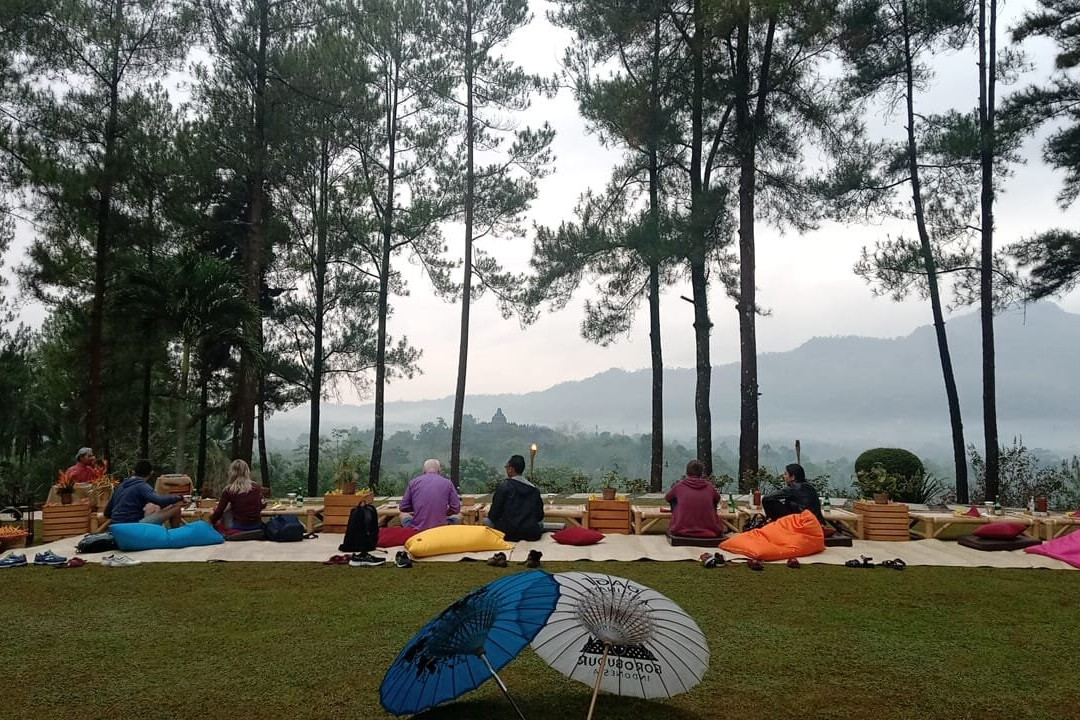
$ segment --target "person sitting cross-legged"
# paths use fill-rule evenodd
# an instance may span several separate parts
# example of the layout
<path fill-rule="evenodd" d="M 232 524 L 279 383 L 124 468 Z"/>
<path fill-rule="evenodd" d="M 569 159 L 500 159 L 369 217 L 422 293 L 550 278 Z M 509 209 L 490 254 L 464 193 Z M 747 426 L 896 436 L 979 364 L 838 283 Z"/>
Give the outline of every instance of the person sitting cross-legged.
<path fill-rule="evenodd" d="M 821 510 L 820 498 L 815 488 L 806 481 L 805 470 L 801 465 L 792 463 L 786 466 L 785 472 L 783 477 L 786 484 L 784 488 L 768 494 L 762 500 L 762 508 L 767 518 L 771 521 L 790 514 L 798 514 L 806 510 L 810 510 L 824 526 L 825 522 Z"/>
<path fill-rule="evenodd" d="M 110 519 L 115 523 L 152 523 L 176 527 L 182 524 L 180 514 L 184 506 L 183 497 L 178 495 L 158 495 L 150 487 L 148 480 L 154 468 L 148 459 L 140 459 L 135 464 L 132 476 L 124 480 L 114 491 L 103 513 L 105 517 Z"/>
<path fill-rule="evenodd" d="M 721 498 L 717 489 L 704 475 L 704 465 L 700 460 L 694 459 L 687 464 L 685 477 L 679 481 L 666 493 L 665 498 L 672 506 L 670 532 L 671 536 L 710 538 L 718 538 L 724 533 L 716 508 Z"/>
<path fill-rule="evenodd" d="M 261 512 L 265 502 L 262 491 L 262 487 L 254 482 L 249 465 L 243 459 L 236 459 L 228 466 L 227 483 L 221 494 L 219 501 L 210 518 L 210 524 L 227 534 L 258 530 L 262 529 Z"/>
<path fill-rule="evenodd" d="M 423 466 L 424 473 L 412 479 L 407 487 L 400 503 L 401 514 L 400 518 L 402 526 L 413 527 L 420 531 L 449 524 L 457 524 L 461 523 L 460 510 L 460 499 L 452 481 L 440 474 L 441 466 L 437 459 L 427 459 Z"/>
<path fill-rule="evenodd" d="M 506 465 L 507 478 L 499 484 L 494 493 L 489 511 L 483 521 L 484 524 L 503 532 L 506 540 L 513 541 L 525 540 L 529 541 L 538 540 L 543 532 L 560 530 L 564 528 L 563 523 L 544 523 L 544 508 L 539 489 L 522 475 L 525 467 L 524 457 L 520 455 L 512 455 Z"/>

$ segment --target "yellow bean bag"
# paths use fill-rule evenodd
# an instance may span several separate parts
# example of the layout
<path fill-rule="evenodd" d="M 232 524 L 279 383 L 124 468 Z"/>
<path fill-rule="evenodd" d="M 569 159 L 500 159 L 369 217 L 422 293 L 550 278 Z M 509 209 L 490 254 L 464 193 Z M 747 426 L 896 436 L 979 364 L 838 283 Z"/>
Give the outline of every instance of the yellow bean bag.
<path fill-rule="evenodd" d="M 825 549 L 824 536 L 820 521 L 808 510 L 799 514 L 785 516 L 761 528 L 737 534 L 719 545 L 725 551 L 764 561 L 780 560 L 811 555 L 821 552 Z"/>
<path fill-rule="evenodd" d="M 514 546 L 504 540 L 504 534 L 496 529 L 482 525 L 445 525 L 420 532 L 405 541 L 405 548 L 413 558 L 423 558 L 446 554 L 512 549 Z"/>

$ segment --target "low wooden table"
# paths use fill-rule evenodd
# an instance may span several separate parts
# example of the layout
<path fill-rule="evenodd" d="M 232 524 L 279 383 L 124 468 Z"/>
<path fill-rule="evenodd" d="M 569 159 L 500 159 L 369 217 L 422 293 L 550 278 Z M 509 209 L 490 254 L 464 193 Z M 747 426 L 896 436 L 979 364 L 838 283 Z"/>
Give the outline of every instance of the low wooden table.
<path fill-rule="evenodd" d="M 553 518 L 553 519 L 562 520 L 572 526 L 581 527 L 586 524 L 588 515 L 584 505 L 554 505 L 544 504 L 544 514 L 545 520 Z M 479 506 L 481 508 L 477 518 L 477 523 L 482 523 L 487 514 L 490 509 L 489 505 L 484 504 Z"/>
<path fill-rule="evenodd" d="M 822 515 L 825 520 L 834 526 L 835 529 L 842 532 L 846 532 L 857 539 L 863 539 L 862 516 L 856 513 L 846 510 L 838 508 L 832 508 L 827 511 L 823 510 Z"/>
<path fill-rule="evenodd" d="M 1035 518 L 1018 512 L 1008 511 L 1001 515 L 989 515 L 981 514 L 977 517 L 953 513 L 937 512 L 909 511 L 909 515 L 913 520 L 911 532 L 926 539 L 936 538 L 947 528 L 954 525 L 970 525 L 974 526 L 983 525 L 995 522 L 1005 522 L 1020 523 L 1030 527 L 1035 524 Z M 924 527 L 920 530 L 915 527 L 915 521 L 921 521 Z"/>
<path fill-rule="evenodd" d="M 380 527 L 387 527 L 395 518 L 400 518 L 402 511 L 397 503 L 385 503 L 376 507 Z M 486 505 L 482 503 L 478 503 L 471 506 L 461 506 L 460 516 L 463 524 L 469 525 L 478 524 L 486 511 Z"/>
<path fill-rule="evenodd" d="M 634 522 L 634 533 L 641 536 L 662 519 L 670 519 L 672 513 L 663 506 L 632 506 Z M 726 531 L 739 532 L 737 522 L 738 518 L 737 513 L 725 510 L 718 510 L 717 515 Z"/>
<path fill-rule="evenodd" d="M 293 515 L 302 519 L 306 532 L 310 533 L 315 532 L 317 525 L 316 514 L 324 511 L 324 504 L 311 504 L 305 503 L 304 505 L 286 506 L 277 509 L 265 508 L 261 511 L 261 518 L 265 520 L 278 515 Z M 181 518 L 185 520 L 207 520 L 212 516 L 214 509 L 210 508 L 197 507 L 195 508 L 187 508 L 181 511 Z"/>
<path fill-rule="evenodd" d="M 1036 536 L 1048 541 L 1068 534 L 1080 528 L 1080 517 L 1076 517 L 1071 514 L 1051 513 L 1045 516 L 1035 515 L 1034 519 L 1036 526 Z"/>

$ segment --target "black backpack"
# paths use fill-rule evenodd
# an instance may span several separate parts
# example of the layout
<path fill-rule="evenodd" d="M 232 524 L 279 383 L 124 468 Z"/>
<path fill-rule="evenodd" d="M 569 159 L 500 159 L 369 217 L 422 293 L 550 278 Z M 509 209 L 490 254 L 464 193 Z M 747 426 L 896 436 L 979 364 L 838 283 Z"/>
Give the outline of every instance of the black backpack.
<path fill-rule="evenodd" d="M 337 549 L 341 552 L 360 553 L 373 551 L 377 546 L 379 535 L 378 513 L 373 505 L 364 504 L 355 507 L 351 510 L 343 541 Z"/>
<path fill-rule="evenodd" d="M 305 529 L 299 518 L 293 515 L 278 515 L 270 518 L 265 524 L 265 534 L 267 540 L 282 542 L 294 542 L 303 540 L 305 535 Z"/>
<path fill-rule="evenodd" d="M 76 544 L 76 553 L 92 553 L 113 551 L 119 549 L 115 539 L 111 532 L 100 532 L 102 533 L 87 534 Z"/>

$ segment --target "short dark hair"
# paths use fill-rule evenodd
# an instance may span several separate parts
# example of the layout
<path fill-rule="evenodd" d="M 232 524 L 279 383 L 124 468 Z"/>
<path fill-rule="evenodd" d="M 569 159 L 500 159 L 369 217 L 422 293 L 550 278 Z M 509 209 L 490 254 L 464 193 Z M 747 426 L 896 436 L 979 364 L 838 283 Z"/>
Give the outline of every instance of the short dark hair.
<path fill-rule="evenodd" d="M 523 456 L 515 454 L 510 457 L 507 463 L 507 466 L 512 468 L 519 474 L 523 473 L 525 468 L 525 461 Z"/>
<path fill-rule="evenodd" d="M 139 459 L 135 464 L 133 472 L 135 476 L 146 478 L 153 472 L 153 466 L 150 460 L 146 459 Z"/>
<path fill-rule="evenodd" d="M 697 459 L 693 459 L 686 465 L 686 475 L 689 477 L 703 477 L 705 471 L 703 462 Z"/>
<path fill-rule="evenodd" d="M 791 474 L 795 482 L 805 482 L 806 478 L 805 471 L 801 464 L 793 463 L 786 466 L 786 471 Z"/>

